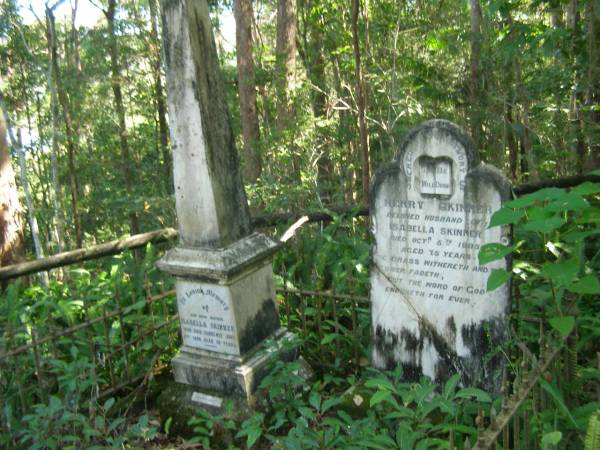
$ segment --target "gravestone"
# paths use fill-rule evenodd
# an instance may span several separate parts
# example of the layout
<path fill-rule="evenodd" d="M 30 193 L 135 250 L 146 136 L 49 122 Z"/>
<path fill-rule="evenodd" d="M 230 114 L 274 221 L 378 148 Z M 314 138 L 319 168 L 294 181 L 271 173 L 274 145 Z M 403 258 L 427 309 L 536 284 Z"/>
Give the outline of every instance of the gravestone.
<path fill-rule="evenodd" d="M 494 268 L 507 268 L 510 262 L 504 259 L 482 266 L 478 262 L 479 249 L 486 243 L 509 243 L 510 227 L 487 228 L 490 217 L 510 195 L 510 185 L 497 169 L 478 162 L 477 153 L 468 137 L 456 125 L 444 120 L 427 121 L 409 133 L 392 163 L 375 174 L 371 189 L 371 229 L 374 239 L 370 280 L 371 288 L 373 339 L 372 361 L 375 366 L 384 370 L 402 366 L 405 378 L 416 381 L 424 374 L 441 383 L 456 373 L 460 373 L 462 386 L 477 386 L 496 392 L 500 389 L 504 359 L 496 350 L 506 339 L 510 289 L 507 284 L 491 292 L 486 292 L 487 279 Z"/>
<path fill-rule="evenodd" d="M 255 389 L 267 370 L 267 363 L 274 353 L 257 351 L 268 338 L 277 343 L 290 336 L 280 325 L 276 303 L 271 263 L 272 256 L 279 244 L 261 234 L 252 232 L 246 198 L 228 112 L 206 0 L 170 0 L 163 2 L 163 26 L 169 115 L 173 154 L 175 194 L 179 233 L 179 245 L 169 251 L 157 264 L 159 268 L 176 276 L 176 293 L 183 345 L 172 363 L 175 380 L 191 387 L 187 392 L 187 401 L 211 409 L 221 408 L 224 397 L 242 398 L 251 403 Z"/>

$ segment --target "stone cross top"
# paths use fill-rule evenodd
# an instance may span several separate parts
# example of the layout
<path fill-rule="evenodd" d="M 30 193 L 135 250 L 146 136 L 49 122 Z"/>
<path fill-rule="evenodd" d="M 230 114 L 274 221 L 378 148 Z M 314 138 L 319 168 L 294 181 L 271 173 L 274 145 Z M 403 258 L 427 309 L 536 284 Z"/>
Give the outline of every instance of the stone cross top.
<path fill-rule="evenodd" d="M 278 342 L 287 334 L 280 326 L 276 303 L 271 264 L 271 257 L 279 245 L 262 234 L 252 232 L 247 204 L 213 37 L 206 0 L 163 0 L 163 25 L 169 117 L 173 151 L 175 194 L 180 236 L 180 244 L 170 251 L 156 264 L 163 270 L 176 276 L 176 288 L 183 346 L 172 362 L 175 381 L 189 386 L 184 402 L 199 404 L 209 409 L 221 406 L 223 397 L 241 398 L 252 404 L 254 391 L 266 371 L 266 366 L 273 353 L 256 352 L 268 337 Z"/>
<path fill-rule="evenodd" d="M 227 109 L 227 104 L 222 81 L 206 1 L 164 1 L 163 8 L 164 49 L 167 77 L 168 105 L 172 142 L 174 150 L 174 177 L 177 213 L 181 243 L 185 246 L 210 247 L 216 248 L 226 246 L 250 233 L 250 221 L 238 158 Z"/>

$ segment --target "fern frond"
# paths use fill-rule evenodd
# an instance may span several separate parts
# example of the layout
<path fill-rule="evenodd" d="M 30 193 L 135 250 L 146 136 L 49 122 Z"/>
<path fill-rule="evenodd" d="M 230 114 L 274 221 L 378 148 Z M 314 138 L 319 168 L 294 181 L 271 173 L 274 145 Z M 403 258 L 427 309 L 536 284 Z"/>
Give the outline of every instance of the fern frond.
<path fill-rule="evenodd" d="M 600 410 L 597 410 L 590 418 L 588 424 L 585 441 L 585 450 L 600 450 Z"/>

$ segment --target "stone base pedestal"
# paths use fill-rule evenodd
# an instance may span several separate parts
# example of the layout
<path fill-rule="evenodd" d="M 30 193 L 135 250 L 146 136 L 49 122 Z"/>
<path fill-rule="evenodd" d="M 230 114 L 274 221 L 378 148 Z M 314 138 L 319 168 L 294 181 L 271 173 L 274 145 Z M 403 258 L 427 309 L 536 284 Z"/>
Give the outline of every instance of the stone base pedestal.
<path fill-rule="evenodd" d="M 266 349 L 259 349 L 253 354 L 242 358 L 193 349 L 184 346 L 172 361 L 174 377 L 177 382 L 193 386 L 199 390 L 217 392 L 225 396 L 245 398 L 249 404 L 253 404 L 253 394 L 263 378 L 267 375 L 269 364 L 274 358 L 290 361 L 297 358 L 297 350 L 285 342 L 293 342 L 294 335 L 280 328 L 273 336 L 273 345 Z"/>
<path fill-rule="evenodd" d="M 175 380 L 190 387 L 193 396 L 189 399 L 197 407 L 202 407 L 210 411 L 217 411 L 221 409 L 226 398 L 233 398 L 252 407 L 255 403 L 254 394 L 262 379 L 267 375 L 271 361 L 276 358 L 290 361 L 298 358 L 297 351 L 291 343 L 294 335 L 280 327 L 271 264 L 271 257 L 278 247 L 277 243 L 258 233 L 254 233 L 224 248 L 210 249 L 190 247 L 178 247 L 169 251 L 157 264 L 159 268 L 176 276 L 177 298 L 183 344 L 178 355 L 171 361 Z M 265 349 L 265 344 L 270 341 L 271 345 Z"/>

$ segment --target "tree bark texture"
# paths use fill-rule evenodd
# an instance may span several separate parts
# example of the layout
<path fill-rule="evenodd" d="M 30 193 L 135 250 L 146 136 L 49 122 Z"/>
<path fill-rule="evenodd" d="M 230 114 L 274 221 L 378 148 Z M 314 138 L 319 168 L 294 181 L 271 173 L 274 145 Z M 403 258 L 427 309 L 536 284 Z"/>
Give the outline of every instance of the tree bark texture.
<path fill-rule="evenodd" d="M 0 267 L 15 264 L 19 259 L 21 254 L 23 238 L 23 228 L 20 216 L 21 211 L 15 179 L 15 174 L 12 167 L 10 155 L 6 139 L 6 128 L 4 116 L 0 110 Z"/>
<path fill-rule="evenodd" d="M 151 33 L 153 65 L 154 87 L 154 91 L 158 118 L 159 138 L 162 160 L 162 166 L 165 192 L 169 194 L 173 193 L 173 182 L 172 178 L 173 174 L 171 152 L 169 148 L 169 133 L 166 115 L 166 103 L 161 68 L 161 48 L 158 30 L 157 18 L 159 17 L 157 4 L 156 0 L 149 0 L 150 13 L 151 19 Z"/>
<path fill-rule="evenodd" d="M 311 99 L 313 114 L 317 122 L 327 118 L 328 114 L 327 105 L 327 84 L 325 71 L 326 63 L 324 52 L 324 21 L 320 11 L 321 3 L 309 0 L 305 6 L 304 21 L 305 63 L 308 77 L 313 87 L 311 94 Z M 333 172 L 333 164 L 329 152 L 330 145 L 327 146 L 326 136 L 319 136 L 319 140 L 326 144 L 321 146 L 317 155 L 317 182 L 320 196 L 323 203 L 329 203 L 332 195 L 331 187 Z"/>
<path fill-rule="evenodd" d="M 276 35 L 276 63 L 278 74 L 278 87 L 279 99 L 277 109 L 278 116 L 277 120 L 280 130 L 291 125 L 291 121 L 293 116 L 292 93 L 294 89 L 295 79 L 296 53 L 296 37 L 297 33 L 296 14 L 296 0 L 278 0 Z"/>
<path fill-rule="evenodd" d="M 132 168 L 125 116 L 125 111 L 123 100 L 118 45 L 115 24 L 116 0 L 108 0 L 108 9 L 104 12 L 108 23 L 109 52 L 111 69 L 112 87 L 116 112 L 118 117 L 119 127 L 119 133 L 123 173 L 127 193 L 131 202 L 133 199 L 133 189 L 134 173 Z M 130 230 L 131 234 L 139 234 L 138 216 L 134 209 L 129 211 Z"/>
<path fill-rule="evenodd" d="M 68 97 L 62 83 L 58 63 L 58 55 L 55 28 L 55 19 L 52 9 L 46 8 L 47 31 L 47 38 L 52 68 L 52 75 L 55 86 L 58 99 L 61 107 L 67 140 L 66 144 L 67 150 L 69 173 L 69 181 L 70 185 L 73 220 L 75 228 L 77 247 L 82 247 L 83 243 L 83 235 L 80 218 L 78 205 L 79 201 L 79 184 L 75 159 L 78 152 L 79 148 Z"/>
<path fill-rule="evenodd" d="M 144 246 L 150 242 L 157 244 L 177 237 L 177 231 L 171 227 L 163 229 L 136 235 L 120 240 L 114 240 L 88 248 L 84 248 L 61 253 L 41 259 L 16 264 L 9 267 L 0 268 L 0 281 L 5 280 L 69 265 L 92 259 L 97 259 L 106 256 L 118 254 L 126 250 L 139 248 Z"/>
<path fill-rule="evenodd" d="M 582 99 L 579 87 L 581 80 L 581 75 L 578 66 L 577 53 L 580 16 L 578 8 L 578 0 L 570 0 L 567 11 L 567 26 L 571 34 L 571 61 L 573 69 L 572 72 L 572 82 L 569 112 L 569 121 L 571 125 L 571 132 L 572 152 L 575 160 L 578 173 L 583 173 L 584 169 L 586 152 L 583 131 L 581 108 Z"/>
<path fill-rule="evenodd" d="M 521 107 L 520 116 L 520 120 L 522 128 L 522 132 L 520 138 L 520 147 L 522 154 L 519 160 L 521 167 L 521 177 L 528 173 L 531 179 L 537 180 L 538 174 L 531 137 L 531 133 L 529 119 L 529 99 L 527 90 L 523 83 L 521 65 L 518 57 L 513 58 L 512 69 L 514 73 L 515 87 L 515 96 Z M 515 29 L 513 18 L 508 10 L 506 16 L 507 27 L 509 27 L 510 39 L 513 41 L 515 34 L 519 32 Z"/>
<path fill-rule="evenodd" d="M 481 30 L 482 14 L 479 0 L 470 0 L 471 43 L 470 66 L 470 84 L 469 88 L 470 94 L 470 104 L 469 109 L 470 115 L 471 135 L 477 149 L 481 150 L 482 142 L 481 105 L 481 72 L 480 68 L 481 62 Z"/>
<path fill-rule="evenodd" d="M 586 6 L 586 24 L 587 28 L 586 32 L 587 44 L 587 78 L 586 105 L 589 111 L 588 126 L 589 146 L 589 152 L 588 159 L 586 163 L 586 169 L 595 169 L 600 167 L 600 70 L 598 56 L 598 43 L 599 37 L 598 24 L 600 9 L 596 1 L 589 1 Z"/>
<path fill-rule="evenodd" d="M 253 51 L 252 23 L 254 15 L 252 4 L 252 0 L 235 0 L 234 11 L 236 26 L 236 47 L 238 82 L 238 89 L 240 105 L 240 114 L 243 143 L 243 158 L 244 162 L 243 173 L 245 181 L 255 184 L 261 174 L 262 162 L 258 146 L 260 135 L 256 98 L 255 79 L 255 69 Z"/>
<path fill-rule="evenodd" d="M 206 0 L 165 0 L 161 3 L 163 28 L 167 90 L 167 100 L 173 153 L 176 208 L 181 245 L 208 248 L 223 248 L 251 233 L 249 211 L 243 184 L 239 160 L 230 120 L 223 81 Z"/>
<path fill-rule="evenodd" d="M 369 139 L 366 118 L 366 99 L 361 60 L 358 26 L 359 8 L 359 0 L 352 0 L 352 17 L 351 21 L 352 35 L 352 41 L 354 56 L 355 69 L 356 97 L 361 152 L 362 158 L 362 187 L 363 201 L 367 204 L 369 195 L 370 170 Z"/>

